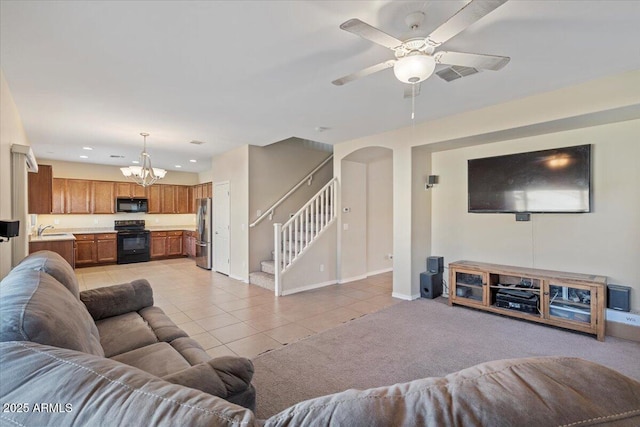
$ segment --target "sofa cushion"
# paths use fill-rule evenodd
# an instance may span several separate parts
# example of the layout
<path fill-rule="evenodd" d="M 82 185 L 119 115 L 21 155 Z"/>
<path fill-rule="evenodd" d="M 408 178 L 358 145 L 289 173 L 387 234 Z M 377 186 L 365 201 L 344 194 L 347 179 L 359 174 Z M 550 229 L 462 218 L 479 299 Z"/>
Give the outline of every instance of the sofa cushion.
<path fill-rule="evenodd" d="M 0 282 L 0 341 L 31 341 L 54 346 L 76 350 L 104 357 L 104 352 L 100 344 L 100 338 L 97 328 L 84 305 L 59 282 L 47 273 L 26 269 L 22 271 L 13 271 Z"/>
<path fill-rule="evenodd" d="M 170 342 L 170 345 L 176 350 L 192 365 L 209 361 L 211 358 L 197 341 L 189 337 L 181 337 Z"/>
<path fill-rule="evenodd" d="M 168 343 L 160 342 L 130 351 L 113 357 L 112 359 L 140 369 L 151 374 L 161 377 L 181 371 L 192 366 L 172 347 Z"/>
<path fill-rule="evenodd" d="M 73 351 L 25 342 L 0 343 L 0 364 L 2 368 L 0 386 L 0 402 L 49 402 L 62 404 L 62 410 L 55 412 L 17 412 L 0 414 L 0 424 L 32 426 L 158 426 L 220 426 L 251 427 L 257 424 L 251 411 L 195 389 L 169 383 L 137 369 L 112 360 Z"/>
<path fill-rule="evenodd" d="M 173 322 L 159 307 L 154 306 L 145 308 L 139 311 L 139 313 L 152 329 L 158 338 L 159 341 L 170 342 L 178 338 L 189 336 Z"/>
<path fill-rule="evenodd" d="M 158 342 L 155 334 L 141 316 L 136 311 L 104 319 L 95 322 L 100 335 L 100 341 L 106 357 L 110 357 Z"/>
<path fill-rule="evenodd" d="M 265 426 L 302 426 L 321 425 L 377 427 L 426 425 L 441 426 L 539 426 L 577 425 L 640 426 L 640 383 L 604 366 L 576 358 L 556 357 L 541 357 L 487 362 L 440 378 L 429 378 L 366 390 L 350 390 L 305 401 L 291 407 L 267 420 Z"/>
<path fill-rule="evenodd" d="M 23 259 L 11 272 L 16 272 L 26 270 L 32 270 L 45 272 L 52 276 L 73 294 L 74 298 L 79 298 L 79 285 L 74 270 L 71 266 L 62 256 L 55 252 L 45 250 L 36 252 Z"/>
<path fill-rule="evenodd" d="M 146 307 L 153 306 L 153 291 L 148 281 L 144 279 L 139 279 L 131 282 L 118 285 L 108 286 L 80 292 L 80 298 L 87 308 L 94 320 L 98 320 L 140 310 Z"/>

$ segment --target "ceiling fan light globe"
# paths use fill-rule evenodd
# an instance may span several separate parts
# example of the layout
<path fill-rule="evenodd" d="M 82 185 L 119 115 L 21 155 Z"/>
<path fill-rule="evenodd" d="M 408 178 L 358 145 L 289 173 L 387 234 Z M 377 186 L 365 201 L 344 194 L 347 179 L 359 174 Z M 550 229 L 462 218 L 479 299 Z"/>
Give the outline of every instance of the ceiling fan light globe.
<path fill-rule="evenodd" d="M 423 81 L 432 75 L 435 69 L 435 60 L 430 55 L 412 55 L 401 58 L 394 64 L 394 73 L 397 79 L 404 83 L 415 84 Z"/>

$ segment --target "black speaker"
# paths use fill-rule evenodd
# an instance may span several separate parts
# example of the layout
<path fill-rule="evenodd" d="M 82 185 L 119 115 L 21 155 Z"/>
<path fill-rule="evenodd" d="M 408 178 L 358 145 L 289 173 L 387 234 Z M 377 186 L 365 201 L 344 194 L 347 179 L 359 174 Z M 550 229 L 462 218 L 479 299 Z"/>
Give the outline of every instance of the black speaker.
<path fill-rule="evenodd" d="M 19 232 L 19 221 L 0 221 L 0 236 L 9 238 L 18 236 Z"/>
<path fill-rule="evenodd" d="M 425 272 L 420 274 L 420 294 L 422 298 L 434 299 L 442 294 L 443 286 L 443 277 L 442 273 L 437 273 Z"/>
<path fill-rule="evenodd" d="M 443 273 L 444 271 L 444 261 L 443 257 L 437 256 L 431 256 L 427 258 L 427 271 L 433 273 Z"/>
<path fill-rule="evenodd" d="M 609 284 L 607 286 L 607 308 L 620 311 L 629 312 L 630 310 L 630 297 L 631 287 L 619 285 Z"/>

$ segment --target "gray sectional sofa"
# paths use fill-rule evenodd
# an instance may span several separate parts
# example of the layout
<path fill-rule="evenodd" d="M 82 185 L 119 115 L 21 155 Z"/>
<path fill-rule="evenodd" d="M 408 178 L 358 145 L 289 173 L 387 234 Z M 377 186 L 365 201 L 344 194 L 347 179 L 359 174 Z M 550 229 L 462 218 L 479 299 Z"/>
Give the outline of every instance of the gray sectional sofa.
<path fill-rule="evenodd" d="M 0 425 L 5 426 L 385 426 L 522 426 L 583 425 L 640 426 L 640 383 L 603 366 L 575 358 L 553 357 L 502 360 L 485 363 L 439 378 L 418 379 L 407 383 L 366 390 L 350 390 L 301 402 L 266 420 L 257 420 L 252 410 L 255 395 L 251 382 L 253 367 L 249 360 L 235 357 L 209 360 L 200 346 L 172 323 L 153 303 L 151 290 L 146 280 L 80 293 L 72 271 L 52 253 L 38 253 L 26 258 L 0 284 Z"/>

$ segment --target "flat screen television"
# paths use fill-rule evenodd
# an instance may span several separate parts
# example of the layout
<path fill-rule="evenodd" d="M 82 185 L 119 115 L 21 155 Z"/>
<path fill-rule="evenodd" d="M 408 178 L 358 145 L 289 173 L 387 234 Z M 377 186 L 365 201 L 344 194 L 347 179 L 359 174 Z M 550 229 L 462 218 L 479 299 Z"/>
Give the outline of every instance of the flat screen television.
<path fill-rule="evenodd" d="M 591 162 L 591 144 L 538 151 L 468 160 L 468 212 L 473 213 L 585 213 L 591 210 L 590 178 Z"/>

